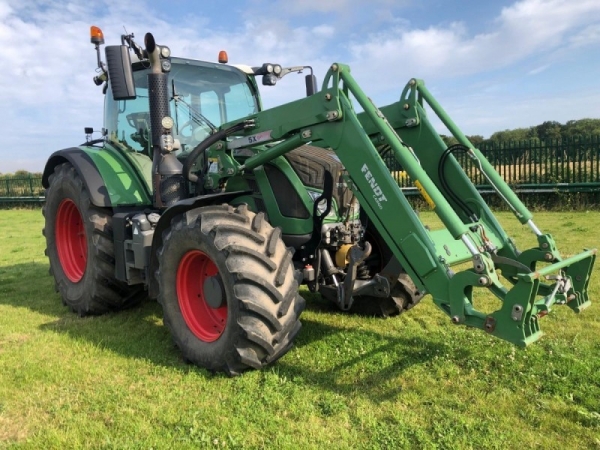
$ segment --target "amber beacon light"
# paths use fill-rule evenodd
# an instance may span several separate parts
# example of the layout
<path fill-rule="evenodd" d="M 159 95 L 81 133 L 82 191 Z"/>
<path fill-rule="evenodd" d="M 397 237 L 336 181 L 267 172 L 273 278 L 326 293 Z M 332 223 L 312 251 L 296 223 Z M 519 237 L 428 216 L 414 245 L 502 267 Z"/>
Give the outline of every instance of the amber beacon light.
<path fill-rule="evenodd" d="M 91 43 L 99 45 L 104 44 L 104 38 L 102 30 L 99 27 L 95 26 L 91 26 L 90 29 L 90 33 Z"/>

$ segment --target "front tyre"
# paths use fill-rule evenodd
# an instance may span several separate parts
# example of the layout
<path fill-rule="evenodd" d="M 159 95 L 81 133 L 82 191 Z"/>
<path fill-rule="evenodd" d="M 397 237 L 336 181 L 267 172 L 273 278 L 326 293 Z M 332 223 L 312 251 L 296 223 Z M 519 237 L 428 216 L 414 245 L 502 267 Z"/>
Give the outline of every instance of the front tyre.
<path fill-rule="evenodd" d="M 163 245 L 158 252 L 159 268 L 156 274 L 159 284 L 159 301 L 163 309 L 165 323 L 186 360 L 213 371 L 221 371 L 234 376 L 248 369 L 259 369 L 283 356 L 290 349 L 301 326 L 299 317 L 305 306 L 304 300 L 298 293 L 298 284 L 294 277 L 292 253 L 283 243 L 280 230 L 267 223 L 262 212 L 256 215 L 244 205 L 235 208 L 227 205 L 196 208 L 174 218 L 170 226 L 163 234 Z"/>
<path fill-rule="evenodd" d="M 130 286 L 115 279 L 115 265 L 111 210 L 94 206 L 91 202 L 85 185 L 71 164 L 64 163 L 57 166 L 49 178 L 49 187 L 46 194 L 46 201 L 42 211 L 45 218 L 45 225 L 43 233 L 46 238 L 46 254 L 49 259 L 51 276 L 54 276 L 56 289 L 62 297 L 63 303 L 81 316 L 121 309 L 139 301 L 143 290 L 138 286 Z"/>

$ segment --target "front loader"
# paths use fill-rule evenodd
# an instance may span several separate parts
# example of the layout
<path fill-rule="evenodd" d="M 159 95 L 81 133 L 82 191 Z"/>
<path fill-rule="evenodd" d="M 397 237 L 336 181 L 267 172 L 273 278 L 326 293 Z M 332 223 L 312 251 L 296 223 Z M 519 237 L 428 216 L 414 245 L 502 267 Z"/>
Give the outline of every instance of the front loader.
<path fill-rule="evenodd" d="M 414 307 L 427 293 L 453 323 L 474 327 L 523 347 L 541 337 L 540 321 L 555 305 L 565 304 L 578 313 L 590 304 L 587 290 L 597 250 L 589 250 L 563 259 L 551 235 L 540 232 L 526 208 L 481 153 L 464 136 L 418 78 L 408 81 L 399 101 L 380 109 L 363 93 L 345 64 L 332 64 L 319 91 L 313 74 L 307 76 L 307 97 L 263 111 L 255 78 L 272 87 L 287 74 L 311 69 L 306 66 L 285 68 L 270 62 L 257 67 L 227 65 L 223 54 L 219 64 L 172 57 L 169 47 L 158 45 L 151 34 L 145 35 L 145 49 L 135 43 L 133 35 L 122 35 L 122 45 L 106 46 L 106 63 L 102 62 L 99 48 L 104 41 L 101 31 L 92 26 L 92 42 L 97 48 L 99 73 L 95 80 L 105 92 L 105 123 L 101 138 L 52 154 L 45 168 L 43 181 L 47 191 L 45 233 L 51 270 L 64 303 L 82 316 L 125 308 L 148 295 L 161 303 L 165 322 L 185 359 L 207 369 L 235 375 L 252 368 L 259 369 L 285 355 L 301 327 L 299 317 L 306 303 L 297 290 L 302 283 L 344 310 L 389 317 Z M 532 229 L 533 247 L 521 252 L 496 219 L 460 165 L 459 152 L 469 157 L 521 223 Z M 434 232 L 421 223 L 385 163 L 389 154 L 408 175 L 444 226 Z M 460 143 L 447 147 L 434 129 L 425 111 L 427 104 Z M 499 300 L 499 309 L 488 314 L 478 310 L 473 293 L 488 291 Z"/>

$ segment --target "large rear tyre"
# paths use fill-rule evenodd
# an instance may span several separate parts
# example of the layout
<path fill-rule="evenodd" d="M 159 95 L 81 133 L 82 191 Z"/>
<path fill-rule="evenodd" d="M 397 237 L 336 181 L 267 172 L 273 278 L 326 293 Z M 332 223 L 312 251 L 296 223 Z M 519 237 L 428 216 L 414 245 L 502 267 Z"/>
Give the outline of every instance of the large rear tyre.
<path fill-rule="evenodd" d="M 112 226 L 112 211 L 94 206 L 91 202 L 85 185 L 71 164 L 64 163 L 57 166 L 49 179 L 49 187 L 46 194 L 46 201 L 42 211 L 45 218 L 45 225 L 43 233 L 46 238 L 46 252 L 50 265 L 50 274 L 55 278 L 55 287 L 62 297 L 63 303 L 81 316 L 102 313 L 127 307 L 141 300 L 143 289 L 137 286 L 132 287 L 115 279 L 115 265 Z"/>
<path fill-rule="evenodd" d="M 196 208 L 174 218 L 170 226 L 163 234 L 163 245 L 158 252 L 159 268 L 156 274 L 159 285 L 158 299 L 163 309 L 165 323 L 187 361 L 213 371 L 221 371 L 231 375 L 236 375 L 248 369 L 259 369 L 283 356 L 292 347 L 294 339 L 301 328 L 299 317 L 305 306 L 305 301 L 298 293 L 298 283 L 294 276 L 291 250 L 284 245 L 279 228 L 272 228 L 266 221 L 262 212 L 256 215 L 244 205 L 235 208 L 224 205 Z"/>
<path fill-rule="evenodd" d="M 398 276 L 398 281 L 389 297 L 359 296 L 355 297 L 350 312 L 362 315 L 385 317 L 390 317 L 398 315 L 412 308 L 419 303 L 423 296 L 418 290 L 408 275 L 404 271 Z M 392 253 L 373 226 L 368 225 L 364 238 L 372 244 L 372 252 L 369 258 L 365 262 L 363 269 L 371 277 L 382 270 L 392 257 Z"/>

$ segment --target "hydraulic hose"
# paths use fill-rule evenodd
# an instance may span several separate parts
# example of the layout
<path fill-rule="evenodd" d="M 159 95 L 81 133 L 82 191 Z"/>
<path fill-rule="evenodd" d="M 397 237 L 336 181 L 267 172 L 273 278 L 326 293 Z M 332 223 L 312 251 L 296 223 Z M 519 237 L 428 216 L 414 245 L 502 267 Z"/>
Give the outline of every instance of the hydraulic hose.
<path fill-rule="evenodd" d="M 199 178 L 196 174 L 190 173 L 195 162 L 199 157 L 202 154 L 211 146 L 221 140 L 226 139 L 229 135 L 242 130 L 249 125 L 247 122 L 241 122 L 232 126 L 233 127 L 218 131 L 199 143 L 189 154 L 183 166 L 182 173 L 185 178 L 191 182 L 196 183 L 198 182 Z M 202 171 L 203 176 L 208 166 L 207 160 L 204 165 L 205 166 Z"/>
<path fill-rule="evenodd" d="M 442 186 L 450 198 L 460 207 L 470 220 L 476 222 L 479 220 L 477 216 L 468 206 L 449 186 L 446 179 L 444 170 L 446 161 L 449 155 L 457 151 L 461 151 L 468 154 L 469 149 L 461 144 L 455 144 L 445 150 L 440 159 L 438 166 L 438 177 Z"/>

